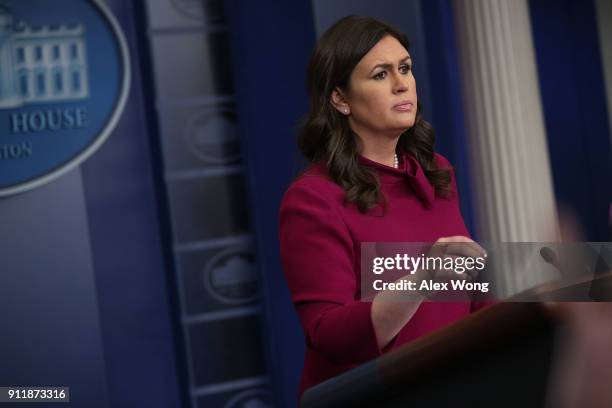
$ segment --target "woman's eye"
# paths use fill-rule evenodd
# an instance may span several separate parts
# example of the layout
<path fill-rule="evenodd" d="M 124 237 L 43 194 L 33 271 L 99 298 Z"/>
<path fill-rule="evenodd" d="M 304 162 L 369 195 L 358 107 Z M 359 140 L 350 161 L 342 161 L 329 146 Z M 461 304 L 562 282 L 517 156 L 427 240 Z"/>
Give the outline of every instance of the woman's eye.
<path fill-rule="evenodd" d="M 386 76 L 386 71 L 381 71 L 373 77 L 373 78 L 377 80 L 381 80 L 385 78 Z"/>
<path fill-rule="evenodd" d="M 400 72 L 404 73 L 402 74 L 408 73 L 411 69 L 411 65 L 409 65 L 405 64 L 405 65 L 400 66 Z"/>

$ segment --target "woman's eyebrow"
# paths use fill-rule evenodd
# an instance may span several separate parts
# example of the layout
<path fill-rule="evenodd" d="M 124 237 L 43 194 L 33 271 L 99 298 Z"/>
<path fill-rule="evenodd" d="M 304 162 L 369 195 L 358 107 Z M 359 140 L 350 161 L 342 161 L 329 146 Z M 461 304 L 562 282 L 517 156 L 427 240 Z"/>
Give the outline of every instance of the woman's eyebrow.
<path fill-rule="evenodd" d="M 389 69 L 393 67 L 393 65 L 389 63 L 382 63 L 376 65 L 371 69 L 370 74 L 377 68 L 382 68 Z M 410 54 L 399 61 L 399 63 L 410 61 L 411 59 Z"/>

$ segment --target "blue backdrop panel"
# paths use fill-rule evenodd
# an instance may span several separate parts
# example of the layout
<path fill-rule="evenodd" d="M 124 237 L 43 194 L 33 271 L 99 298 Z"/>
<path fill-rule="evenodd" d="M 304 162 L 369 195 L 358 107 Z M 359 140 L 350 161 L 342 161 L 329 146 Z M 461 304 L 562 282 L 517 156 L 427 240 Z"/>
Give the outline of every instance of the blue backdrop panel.
<path fill-rule="evenodd" d="M 312 12 L 310 2 L 277 2 L 273 1 L 247 2 L 230 0 L 226 2 L 232 53 L 232 66 L 238 104 L 238 117 L 247 169 L 247 186 L 253 213 L 253 222 L 256 233 L 258 262 L 263 277 L 264 293 L 270 349 L 270 358 L 276 406 L 288 407 L 296 405 L 297 387 L 303 360 L 303 336 L 293 309 L 279 263 L 278 240 L 278 212 L 282 195 L 294 176 L 295 140 L 295 124 L 307 109 L 307 99 L 303 85 L 309 56 L 315 40 Z"/>
<path fill-rule="evenodd" d="M 109 407 L 94 278 L 80 170 L 73 170 L 59 179 L 36 190 L 0 200 L 0 222 L 3 237 L 0 252 L 3 267 L 0 276 L 0 320 L 2 324 L 2 345 L 0 349 L 0 386 L 69 386 L 72 406 Z M 40 404 L 17 404 L 21 406 L 40 406 Z"/>
<path fill-rule="evenodd" d="M 171 321 L 172 300 L 168 285 L 160 225 L 165 219 L 158 210 L 156 190 L 153 177 L 155 162 L 151 154 L 150 135 L 153 119 L 147 115 L 147 100 L 144 94 L 139 55 L 142 44 L 138 32 L 137 2 L 120 0 L 106 0 L 109 6 L 124 31 L 131 55 L 133 80 L 126 108 L 115 130 L 106 142 L 82 167 L 94 266 L 97 286 L 104 352 L 107 365 L 109 395 L 112 407 L 181 407 L 180 381 L 183 371 L 177 368 L 174 333 L 180 333 L 180 328 Z"/>
<path fill-rule="evenodd" d="M 611 200 L 611 184 L 612 167 L 610 139 L 596 18 L 593 1 L 549 0 L 530 0 L 530 8 L 543 106 L 556 196 L 560 205 L 571 209 L 583 225 L 587 241 L 608 241 L 610 237 L 609 222 L 609 207 Z"/>
<path fill-rule="evenodd" d="M 469 147 L 465 132 L 464 113 L 461 91 L 461 85 L 458 54 L 455 38 L 455 33 L 452 8 L 449 0 L 421 0 L 421 5 L 423 24 L 425 35 L 425 44 L 430 82 L 430 89 L 433 113 L 431 119 L 432 124 L 436 131 L 436 150 L 447 157 L 454 166 L 456 179 L 461 202 L 462 214 L 469 231 L 475 234 L 476 230 L 474 223 L 472 198 L 471 179 L 469 160 Z"/>

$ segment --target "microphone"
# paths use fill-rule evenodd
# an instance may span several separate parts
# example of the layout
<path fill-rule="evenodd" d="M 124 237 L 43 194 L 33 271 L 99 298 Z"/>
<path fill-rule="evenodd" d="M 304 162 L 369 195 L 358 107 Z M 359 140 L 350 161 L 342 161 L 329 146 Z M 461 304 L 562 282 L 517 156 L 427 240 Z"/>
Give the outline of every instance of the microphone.
<path fill-rule="evenodd" d="M 563 269 L 559 262 L 559 261 L 555 252 L 555 251 L 548 247 L 544 247 L 540 249 L 540 254 L 544 261 L 550 264 L 556 268 L 559 272 L 560 273 L 562 278 L 564 278 L 566 274 L 565 274 Z"/>

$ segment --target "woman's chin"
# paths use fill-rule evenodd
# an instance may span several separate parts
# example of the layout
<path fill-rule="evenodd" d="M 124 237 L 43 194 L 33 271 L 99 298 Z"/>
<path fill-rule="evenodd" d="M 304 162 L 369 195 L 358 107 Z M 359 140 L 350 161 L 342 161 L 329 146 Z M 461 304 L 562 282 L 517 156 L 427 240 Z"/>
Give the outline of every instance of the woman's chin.
<path fill-rule="evenodd" d="M 391 127 L 394 129 L 403 132 L 409 129 L 414 126 L 415 122 L 413 118 L 412 120 L 405 120 L 397 122 Z"/>

